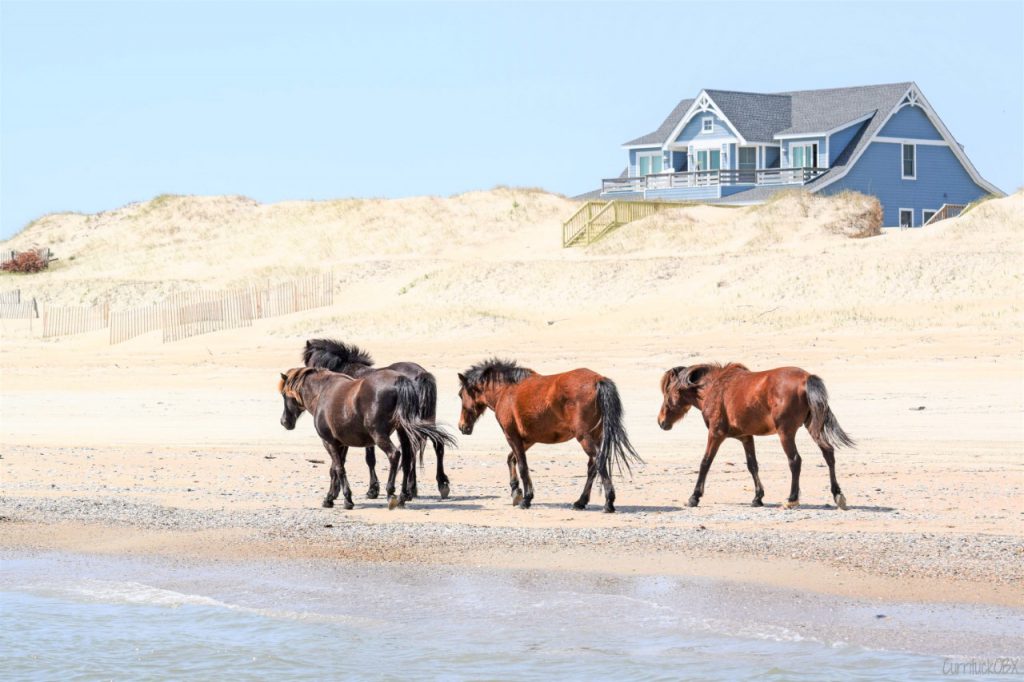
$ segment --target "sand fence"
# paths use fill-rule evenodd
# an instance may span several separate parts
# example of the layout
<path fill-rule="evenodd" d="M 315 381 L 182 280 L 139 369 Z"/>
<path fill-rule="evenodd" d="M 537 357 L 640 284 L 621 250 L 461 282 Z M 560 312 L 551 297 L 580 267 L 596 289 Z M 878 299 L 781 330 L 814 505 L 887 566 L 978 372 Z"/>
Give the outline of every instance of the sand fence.
<path fill-rule="evenodd" d="M 180 292 L 171 295 L 159 303 L 111 312 L 107 303 L 91 306 L 45 307 L 43 311 L 43 337 L 50 337 L 77 334 L 109 328 L 109 342 L 113 345 L 149 332 L 162 331 L 162 341 L 166 343 L 221 330 L 251 326 L 254 320 L 274 317 L 333 304 L 334 279 L 332 271 L 309 276 L 274 285 L 223 291 L 202 291 Z"/>
<path fill-rule="evenodd" d="M 0 319 L 33 319 L 39 317 L 39 307 L 35 298 L 22 301 L 20 288 L 10 291 L 0 292 Z"/>

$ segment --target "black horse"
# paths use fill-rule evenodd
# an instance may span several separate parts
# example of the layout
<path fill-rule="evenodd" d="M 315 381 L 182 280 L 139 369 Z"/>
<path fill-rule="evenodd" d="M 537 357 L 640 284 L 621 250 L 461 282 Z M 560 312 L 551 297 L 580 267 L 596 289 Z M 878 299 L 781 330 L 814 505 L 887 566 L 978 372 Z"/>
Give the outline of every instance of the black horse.
<path fill-rule="evenodd" d="M 329 489 L 322 505 L 332 508 L 341 488 L 344 495 L 344 507 L 350 510 L 354 507 L 345 468 L 348 447 L 378 446 L 389 457 L 390 469 L 387 487 L 390 510 L 412 498 L 410 471 L 414 470 L 413 453 L 428 440 L 435 444 L 455 444 L 452 436 L 436 426 L 421 419 L 418 391 L 412 381 L 396 372 L 383 370 L 357 378 L 323 369 L 301 367 L 292 369 L 280 375 L 279 390 L 284 401 L 284 409 L 280 422 L 285 429 L 292 430 L 302 412 L 307 411 L 313 416 L 315 428 L 332 460 Z M 404 470 L 401 497 L 395 497 L 395 481 L 399 465 Z M 396 431 L 402 448 L 396 448 L 390 437 Z"/>
<path fill-rule="evenodd" d="M 433 424 L 436 419 L 437 390 L 435 377 L 419 364 L 411 362 L 398 362 L 383 368 L 375 368 L 373 359 L 367 352 L 356 346 L 329 339 L 307 339 L 302 357 L 305 366 L 323 368 L 357 377 L 362 377 L 379 370 L 391 370 L 411 380 L 416 387 L 420 409 L 419 418 Z M 443 468 L 444 450 L 444 441 L 432 441 L 437 461 L 436 479 L 441 499 L 446 499 L 450 493 L 450 482 Z M 374 446 L 366 447 L 366 463 L 369 469 L 371 481 L 367 493 L 368 498 L 376 498 L 379 493 L 379 483 L 375 470 L 376 460 Z M 417 497 L 416 472 L 414 467 L 411 473 L 411 492 L 413 497 Z M 426 443 L 422 442 L 418 452 L 421 464 Z"/>

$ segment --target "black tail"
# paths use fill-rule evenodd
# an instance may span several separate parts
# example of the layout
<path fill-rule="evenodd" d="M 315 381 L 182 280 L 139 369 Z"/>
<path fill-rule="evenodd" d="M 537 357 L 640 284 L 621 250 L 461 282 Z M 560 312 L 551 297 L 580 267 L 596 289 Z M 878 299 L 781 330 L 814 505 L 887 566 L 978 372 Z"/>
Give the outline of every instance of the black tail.
<path fill-rule="evenodd" d="M 814 437 L 823 441 L 833 447 L 854 447 L 855 443 L 844 431 L 829 406 L 827 390 L 822 380 L 817 375 L 809 375 L 806 384 L 806 392 L 811 411 L 810 420 L 807 428 Z"/>
<path fill-rule="evenodd" d="M 436 416 L 437 394 L 436 378 L 428 372 L 424 372 L 416 377 L 415 382 L 418 395 L 420 408 L 419 417 L 425 421 L 434 421 Z"/>
<path fill-rule="evenodd" d="M 604 476 L 609 474 L 608 464 L 613 458 L 621 474 L 623 464 L 631 472 L 630 463 L 643 464 L 643 461 L 631 445 L 623 425 L 623 407 L 616 386 L 610 379 L 604 378 L 597 383 L 598 408 L 602 416 L 603 436 L 597 459 L 598 471 Z"/>
<path fill-rule="evenodd" d="M 398 377 L 396 384 L 397 402 L 394 418 L 395 427 L 404 431 L 408 437 L 414 452 L 419 451 L 422 459 L 423 445 L 429 441 L 436 449 L 445 445 L 454 447 L 456 442 L 453 436 L 432 422 L 425 421 L 421 415 L 423 411 L 418 384 L 405 377 Z"/>

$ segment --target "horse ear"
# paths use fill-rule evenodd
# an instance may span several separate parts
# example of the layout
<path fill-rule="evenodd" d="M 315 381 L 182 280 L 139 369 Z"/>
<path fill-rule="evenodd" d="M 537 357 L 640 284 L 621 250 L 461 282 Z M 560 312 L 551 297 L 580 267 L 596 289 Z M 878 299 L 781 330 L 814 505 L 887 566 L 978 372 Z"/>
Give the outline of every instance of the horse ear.
<path fill-rule="evenodd" d="M 463 387 L 465 387 L 467 382 L 465 375 L 459 372 L 458 376 L 460 383 Z"/>
<path fill-rule="evenodd" d="M 281 373 L 280 376 L 282 381 L 287 380 L 288 377 L 287 376 L 285 373 Z"/>
<path fill-rule="evenodd" d="M 305 344 L 305 348 L 309 349 L 311 347 L 311 343 L 310 340 L 306 340 Z"/>
<path fill-rule="evenodd" d="M 711 369 L 708 365 L 697 365 L 687 368 L 682 368 L 684 371 L 681 380 L 682 385 L 687 388 L 697 387 Z"/>

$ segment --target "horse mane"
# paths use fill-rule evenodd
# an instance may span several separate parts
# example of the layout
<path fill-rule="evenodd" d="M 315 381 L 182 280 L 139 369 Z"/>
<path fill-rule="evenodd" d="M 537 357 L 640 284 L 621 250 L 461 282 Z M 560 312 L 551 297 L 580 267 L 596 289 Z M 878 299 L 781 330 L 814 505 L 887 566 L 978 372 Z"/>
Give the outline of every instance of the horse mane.
<path fill-rule="evenodd" d="M 486 383 L 493 382 L 504 384 L 516 384 L 528 377 L 536 374 L 535 370 L 519 366 L 515 361 L 500 359 L 495 356 L 474 365 L 464 373 L 465 386 L 476 387 Z"/>
<path fill-rule="evenodd" d="M 344 371 L 347 366 L 356 365 L 372 367 L 374 362 L 370 354 L 357 346 L 330 339 L 312 339 L 307 341 L 302 355 L 303 363 L 306 367 L 317 367 L 339 372 Z"/>
<path fill-rule="evenodd" d="M 321 368 L 305 367 L 289 369 L 279 380 L 278 387 L 278 391 L 283 394 L 288 393 L 295 394 L 300 389 L 301 385 L 309 375 L 321 371 Z"/>
<path fill-rule="evenodd" d="M 677 366 L 667 371 L 663 376 L 661 382 L 662 392 L 665 393 L 670 384 L 680 388 L 685 388 L 681 383 L 681 376 L 694 367 L 708 367 L 708 374 L 720 375 L 742 371 L 749 372 L 749 369 L 744 365 L 740 363 L 731 362 L 724 364 L 717 362 L 707 362 L 689 366 Z M 704 385 L 702 381 L 700 385 Z"/>

